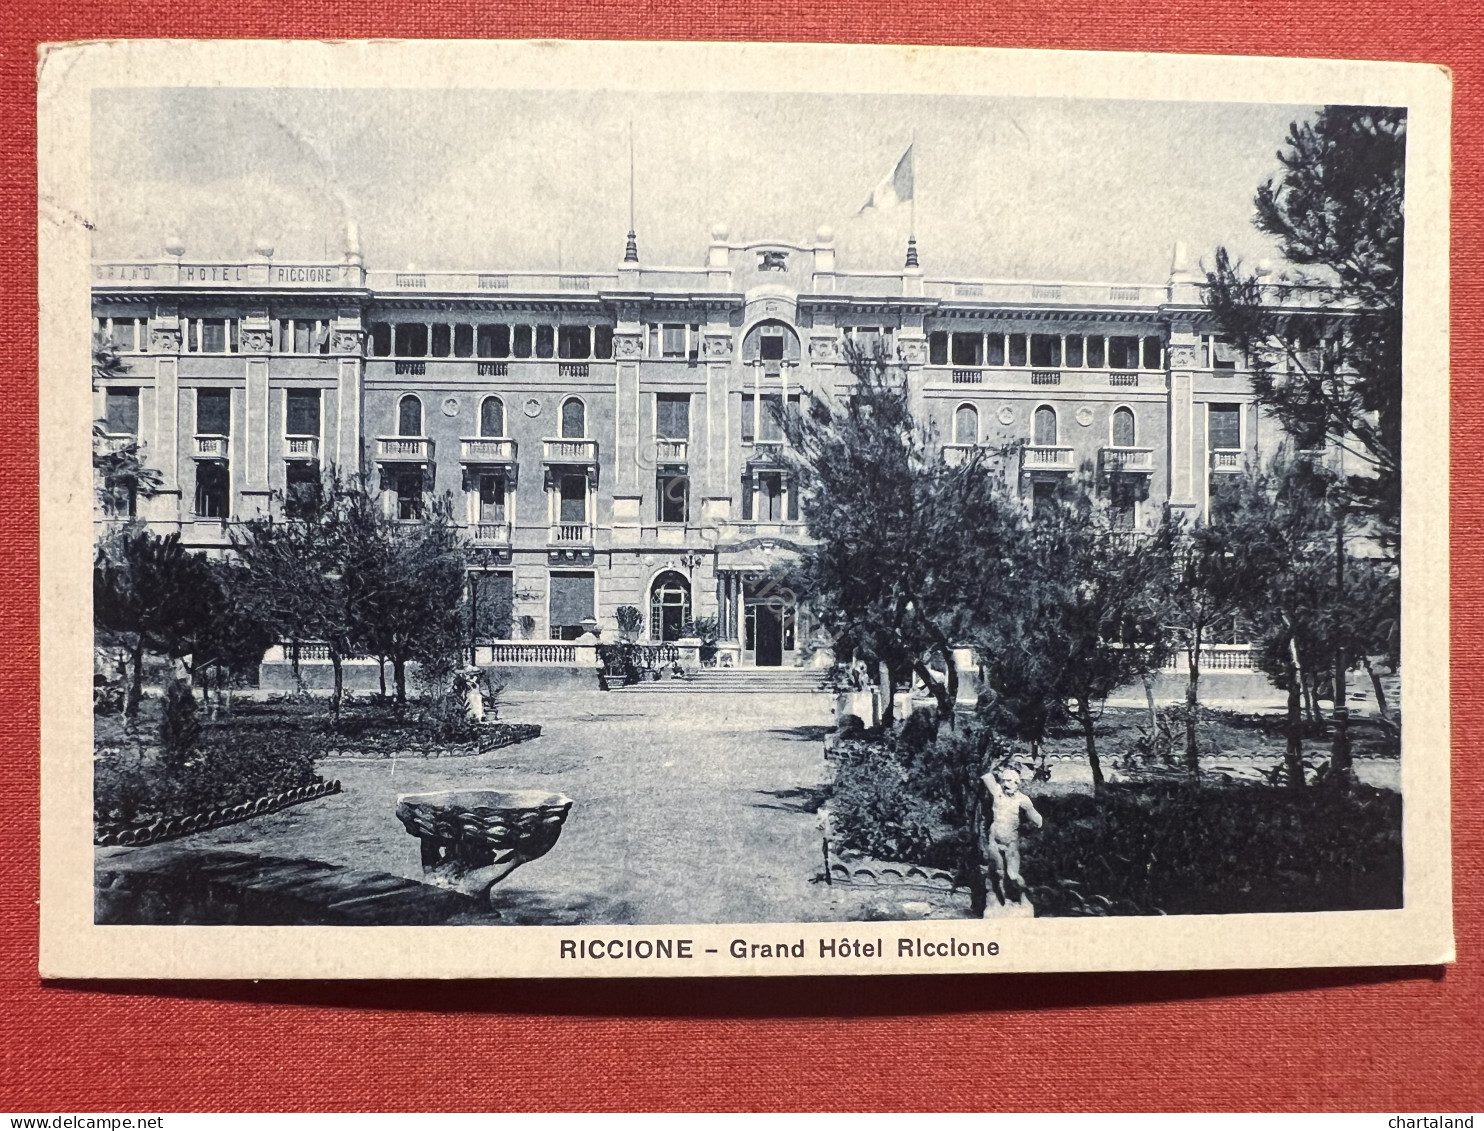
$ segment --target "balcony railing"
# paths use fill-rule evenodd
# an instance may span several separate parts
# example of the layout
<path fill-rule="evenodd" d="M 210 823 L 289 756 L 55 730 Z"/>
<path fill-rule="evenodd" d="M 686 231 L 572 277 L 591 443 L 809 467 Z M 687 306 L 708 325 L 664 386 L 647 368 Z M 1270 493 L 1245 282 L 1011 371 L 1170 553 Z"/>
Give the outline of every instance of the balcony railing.
<path fill-rule="evenodd" d="M 590 373 L 589 362 L 561 362 L 558 366 L 558 373 L 559 379 L 586 379 Z"/>
<path fill-rule="evenodd" d="M 1114 387 L 1137 387 L 1139 383 L 1139 374 L 1135 372 L 1110 371 L 1109 376 L 1109 386 Z"/>
<path fill-rule="evenodd" d="M 954 384 L 974 383 L 983 383 L 983 371 L 977 368 L 953 368 L 951 380 Z"/>
<path fill-rule="evenodd" d="M 597 440 L 593 439 L 547 438 L 543 440 L 543 461 L 550 463 L 596 463 L 598 456 Z"/>
<path fill-rule="evenodd" d="M 98 442 L 102 449 L 110 454 L 140 443 L 139 438 L 135 433 L 105 433 L 98 436 Z"/>
<path fill-rule="evenodd" d="M 655 458 L 658 463 L 683 463 L 687 462 L 688 444 L 687 439 L 658 438 L 655 443 Z"/>
<path fill-rule="evenodd" d="M 1102 449 L 1104 469 L 1108 471 L 1149 472 L 1153 471 L 1153 449 L 1122 446 L 1107 446 Z"/>
<path fill-rule="evenodd" d="M 377 459 L 385 461 L 427 462 L 431 457 L 432 451 L 432 441 L 424 437 L 408 437 L 377 437 Z"/>
<path fill-rule="evenodd" d="M 1033 370 L 1030 374 L 1030 383 L 1034 386 L 1059 385 L 1061 381 L 1062 375 L 1060 370 Z"/>
<path fill-rule="evenodd" d="M 1227 670 L 1242 671 L 1256 670 L 1251 644 L 1202 646 L 1198 660 L 1203 671 Z M 1185 671 L 1188 667 L 1188 655 L 1184 649 L 1176 649 L 1165 664 L 1164 671 Z"/>
<path fill-rule="evenodd" d="M 1073 449 L 1068 446 L 1033 445 L 1025 448 L 1023 465 L 1026 469 L 1041 470 L 1071 470 L 1073 466 Z"/>
<path fill-rule="evenodd" d="M 507 377 L 509 373 L 508 361 L 479 361 L 477 365 L 477 376 L 484 377 Z"/>
<path fill-rule="evenodd" d="M 205 459 L 227 459 L 229 452 L 229 436 L 217 434 L 199 434 L 195 436 L 194 453 L 196 458 Z"/>
<path fill-rule="evenodd" d="M 284 445 L 285 458 L 307 461 L 314 461 L 320 459 L 320 440 L 319 436 L 299 435 L 285 436 Z"/>
<path fill-rule="evenodd" d="M 1220 472 L 1240 472 L 1243 467 L 1243 452 L 1239 450 L 1212 450 L 1210 460 L 1212 470 Z"/>
<path fill-rule="evenodd" d="M 570 643 L 535 643 L 495 642 L 480 648 L 489 648 L 488 660 L 481 654 L 480 659 L 492 664 L 511 665 L 574 665 L 578 659 L 578 646 Z"/>
<path fill-rule="evenodd" d="M 591 524 L 585 523 L 552 523 L 549 530 L 549 542 L 553 544 L 566 545 L 591 545 L 593 541 L 593 528 Z"/>
<path fill-rule="evenodd" d="M 517 445 L 515 440 L 507 438 L 487 437 L 467 437 L 460 440 L 462 461 L 474 463 L 512 463 L 516 461 Z"/>
<path fill-rule="evenodd" d="M 481 522 L 471 524 L 471 539 L 477 545 L 508 545 L 511 540 L 511 524 L 507 522 Z"/>
<path fill-rule="evenodd" d="M 421 376 L 426 375 L 426 361 L 399 360 L 394 362 L 394 371 L 395 375 L 412 376 Z"/>

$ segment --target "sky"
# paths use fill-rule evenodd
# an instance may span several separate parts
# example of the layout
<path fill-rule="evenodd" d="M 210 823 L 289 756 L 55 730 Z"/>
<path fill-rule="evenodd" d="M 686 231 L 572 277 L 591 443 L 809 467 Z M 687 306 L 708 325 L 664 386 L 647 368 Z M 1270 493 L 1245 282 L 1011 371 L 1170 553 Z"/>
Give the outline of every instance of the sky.
<path fill-rule="evenodd" d="M 824 225 L 834 229 L 841 271 L 899 269 L 912 216 L 907 208 L 857 213 L 909 144 L 914 145 L 915 231 L 927 276 L 1161 282 L 1169 273 L 1173 243 L 1184 240 L 1196 265 L 1223 244 L 1248 263 L 1277 254 L 1252 224 L 1255 188 L 1281 170 L 1275 155 L 1292 123 L 1315 108 L 1266 104 L 1108 101 L 961 96 L 729 93 L 656 94 L 557 91 L 156 88 L 99 90 L 93 104 L 94 255 L 101 259 L 160 259 L 167 238 L 181 238 L 187 260 L 242 260 L 261 239 L 282 263 L 339 258 L 347 219 L 356 222 L 367 267 L 388 269 L 611 270 L 620 259 L 629 222 L 629 136 L 634 152 L 634 217 L 642 262 L 655 266 L 702 266 L 712 225 L 725 223 L 733 239 L 809 242 Z"/>

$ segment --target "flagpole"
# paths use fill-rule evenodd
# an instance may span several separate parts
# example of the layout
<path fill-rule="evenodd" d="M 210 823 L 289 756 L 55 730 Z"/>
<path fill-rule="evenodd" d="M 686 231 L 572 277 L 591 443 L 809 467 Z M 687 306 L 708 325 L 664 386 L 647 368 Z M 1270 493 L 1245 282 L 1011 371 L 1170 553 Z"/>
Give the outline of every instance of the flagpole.
<path fill-rule="evenodd" d="M 630 168 L 629 203 L 629 225 L 623 262 L 638 264 L 638 256 L 635 227 L 635 170 L 633 125 L 631 117 L 628 124 Z"/>
<path fill-rule="evenodd" d="M 915 240 L 915 206 L 917 194 L 915 140 L 916 142 L 915 126 L 912 132 L 909 148 L 912 153 L 912 173 L 913 181 L 909 215 L 909 238 Z"/>

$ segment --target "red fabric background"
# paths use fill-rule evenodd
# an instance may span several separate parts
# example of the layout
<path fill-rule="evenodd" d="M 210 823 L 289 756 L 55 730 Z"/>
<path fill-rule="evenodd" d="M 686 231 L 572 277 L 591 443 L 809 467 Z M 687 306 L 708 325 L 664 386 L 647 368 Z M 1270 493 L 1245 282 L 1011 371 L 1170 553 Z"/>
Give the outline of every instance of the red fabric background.
<path fill-rule="evenodd" d="M 800 0 L 790 4 L 710 0 L 668 7 L 631 1 L 484 4 L 467 0 L 292 4 L 195 0 L 19 0 L 0 24 L 0 357 L 6 359 L 0 429 L 0 720 L 0 1108 L 11 1110 L 756 1109 L 1345 1109 L 1406 1111 L 1483 1108 L 1481 898 L 1484 857 L 1481 751 L 1470 706 L 1484 689 L 1480 461 L 1484 459 L 1480 193 L 1484 183 L 1484 68 L 1477 4 L 1373 0 L 1113 1 Z M 192 37 L 522 37 L 812 39 L 1403 59 L 1447 64 L 1456 77 L 1453 273 L 1453 461 L 1454 849 L 1459 962 L 1448 969 L 738 981 L 331 984 L 41 984 L 36 974 L 37 590 L 35 320 L 34 58 L 36 42 L 140 35 Z"/>

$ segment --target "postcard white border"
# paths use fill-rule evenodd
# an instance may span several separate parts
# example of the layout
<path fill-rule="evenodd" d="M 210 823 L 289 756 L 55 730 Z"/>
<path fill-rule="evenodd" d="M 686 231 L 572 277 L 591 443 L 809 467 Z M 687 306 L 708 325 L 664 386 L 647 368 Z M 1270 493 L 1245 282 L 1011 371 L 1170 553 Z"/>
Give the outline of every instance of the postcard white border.
<path fill-rule="evenodd" d="M 41 974 L 46 977 L 189 978 L 586 977 L 1010 972 L 1435 964 L 1453 961 L 1449 760 L 1448 276 L 1451 79 L 1445 69 L 1423 64 L 907 46 L 667 42 L 285 42 L 128 40 L 42 47 L 38 88 L 41 504 Z M 214 927 L 98 926 L 93 923 L 92 762 L 91 669 L 91 493 L 89 371 L 90 279 L 90 97 L 95 88 L 232 86 L 860 92 L 1405 106 L 1408 110 L 1403 526 L 1404 910 L 1135 918 L 609 927 Z M 561 940 L 691 939 L 692 960 L 561 959 Z M 900 938 L 997 942 L 994 958 L 895 957 Z M 734 960 L 726 948 L 736 939 L 805 941 L 804 959 Z M 822 940 L 883 941 L 880 959 L 819 957 Z"/>

